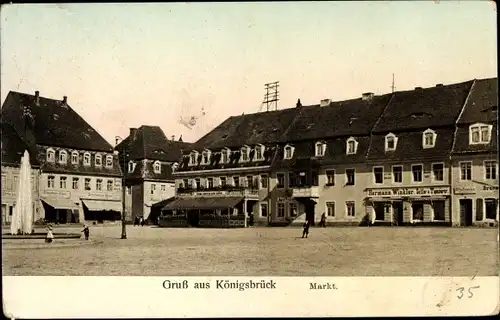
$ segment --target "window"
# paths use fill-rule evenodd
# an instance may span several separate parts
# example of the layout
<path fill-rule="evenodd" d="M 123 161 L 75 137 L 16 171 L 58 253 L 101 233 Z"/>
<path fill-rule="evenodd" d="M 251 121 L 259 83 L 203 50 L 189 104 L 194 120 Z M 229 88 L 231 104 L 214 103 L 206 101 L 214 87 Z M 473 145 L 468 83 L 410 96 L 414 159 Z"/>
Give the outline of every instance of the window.
<path fill-rule="evenodd" d="M 289 172 L 288 175 L 288 186 L 292 188 L 298 186 L 300 186 L 300 182 L 299 184 L 296 178 L 296 173 L 292 172 Z"/>
<path fill-rule="evenodd" d="M 285 152 L 284 157 L 286 159 L 291 159 L 293 156 L 293 149 L 295 149 L 291 146 L 287 146 L 289 145 L 285 146 L 284 151 Z"/>
<path fill-rule="evenodd" d="M 491 199 L 493 198 L 489 199 L 485 199 L 486 219 L 495 220 L 497 220 L 497 214 L 498 200 L 496 199 Z"/>
<path fill-rule="evenodd" d="M 111 180 L 107 180 L 107 191 L 113 191 L 113 181 Z"/>
<path fill-rule="evenodd" d="M 188 188 L 189 186 L 189 180 L 187 179 L 183 179 L 183 180 L 182 184 L 184 188 Z"/>
<path fill-rule="evenodd" d="M 283 173 L 277 173 L 277 188 L 284 188 L 285 186 L 285 174 Z"/>
<path fill-rule="evenodd" d="M 484 217 L 483 216 L 483 199 L 479 198 L 477 198 L 476 201 L 476 216 L 475 220 L 478 221 L 482 221 Z"/>
<path fill-rule="evenodd" d="M 462 162 L 458 165 L 460 165 L 460 180 L 472 180 L 472 176 L 471 167 L 472 163 L 470 162 Z"/>
<path fill-rule="evenodd" d="M 130 173 L 134 171 L 135 167 L 135 163 L 133 161 L 129 161 L 128 166 L 128 172 Z"/>
<path fill-rule="evenodd" d="M 73 151 L 71 155 L 71 163 L 74 164 L 78 164 L 79 162 L 79 153 L 77 151 Z"/>
<path fill-rule="evenodd" d="M 96 189 L 97 191 L 101 191 L 102 189 L 102 179 L 96 179 Z"/>
<path fill-rule="evenodd" d="M 422 144 L 424 149 L 427 148 L 432 148 L 436 145 L 435 144 L 437 134 L 432 129 L 428 129 L 426 130 L 425 130 L 422 136 Z"/>
<path fill-rule="evenodd" d="M 321 157 L 324 156 L 326 149 L 326 144 L 323 142 L 317 142 L 315 146 L 315 154 L 317 157 Z"/>
<path fill-rule="evenodd" d="M 257 145 L 255 148 L 255 159 L 258 160 L 262 160 L 263 158 L 263 152 L 264 146 L 262 145 Z"/>
<path fill-rule="evenodd" d="M 203 150 L 202 157 L 202 164 L 209 164 L 210 162 L 210 151 L 206 150 L 204 152 Z"/>
<path fill-rule="evenodd" d="M 62 189 L 66 189 L 67 185 L 66 182 L 67 182 L 67 178 L 68 177 L 62 176 L 58 179 L 60 180 L 60 188 Z"/>
<path fill-rule="evenodd" d="M 197 163 L 198 153 L 196 152 L 192 152 L 190 155 L 189 165 L 196 165 Z"/>
<path fill-rule="evenodd" d="M 208 179 L 207 177 L 207 187 L 209 188 L 213 188 L 214 186 L 214 182 L 213 178 L 209 177 Z"/>
<path fill-rule="evenodd" d="M 261 175 L 260 180 L 260 182 L 261 188 L 265 189 L 268 188 L 268 176 L 266 175 Z"/>
<path fill-rule="evenodd" d="M 402 177 L 403 167 L 401 166 L 393 166 L 392 169 L 392 173 L 393 183 L 402 183 L 403 181 L 403 175 Z"/>
<path fill-rule="evenodd" d="M 412 181 L 415 182 L 422 182 L 423 174 L 423 166 L 421 165 L 412 165 Z"/>
<path fill-rule="evenodd" d="M 6 177 L 7 176 L 3 175 L 1 177 L 1 188 L 6 188 Z"/>
<path fill-rule="evenodd" d="M 220 185 L 222 186 L 226 186 L 227 184 L 227 178 L 225 177 L 220 177 Z"/>
<path fill-rule="evenodd" d="M 48 182 L 47 187 L 50 188 L 54 188 L 55 186 L 55 177 L 53 176 L 48 176 L 48 180 L 47 180 Z"/>
<path fill-rule="evenodd" d="M 13 182 L 14 186 L 13 190 L 16 190 L 17 191 L 19 187 L 18 184 L 18 176 L 14 176 L 13 178 Z"/>
<path fill-rule="evenodd" d="M 162 184 L 161 186 L 161 190 L 162 192 L 166 191 L 166 185 Z"/>
<path fill-rule="evenodd" d="M 412 220 L 417 221 L 423 221 L 424 204 L 419 202 L 412 202 Z"/>
<path fill-rule="evenodd" d="M 346 149 L 346 154 L 350 155 L 352 154 L 356 154 L 357 150 L 358 143 L 356 139 L 352 137 L 348 139 L 346 143 L 347 144 Z"/>
<path fill-rule="evenodd" d="M 89 178 L 85 178 L 84 185 L 86 191 L 90 191 L 91 189 L 91 179 Z"/>
<path fill-rule="evenodd" d="M 177 171 L 178 167 L 178 163 L 176 162 L 174 163 L 173 163 L 171 167 L 172 167 L 172 171 L 174 172 Z"/>
<path fill-rule="evenodd" d="M 260 216 L 263 217 L 267 217 L 268 215 L 268 208 L 267 203 L 261 203 L 260 206 Z"/>
<path fill-rule="evenodd" d="M 297 204 L 295 203 L 289 203 L 289 211 L 290 217 L 296 217 L 298 214 Z"/>
<path fill-rule="evenodd" d="M 355 169 L 346 169 L 346 185 L 352 186 L 355 185 Z"/>
<path fill-rule="evenodd" d="M 280 218 L 284 217 L 285 215 L 285 204 L 283 203 L 278 203 L 277 217 Z"/>
<path fill-rule="evenodd" d="M 234 176 L 233 179 L 233 186 L 235 187 L 239 187 L 239 176 Z"/>
<path fill-rule="evenodd" d="M 132 193 L 132 188 L 130 187 L 126 187 L 127 194 L 131 195 Z"/>
<path fill-rule="evenodd" d="M 496 180 L 497 178 L 497 163 L 498 162 L 489 160 L 484 162 L 485 172 L 485 179 L 488 180 Z"/>
<path fill-rule="evenodd" d="M 84 154 L 83 160 L 83 164 L 86 166 L 90 166 L 91 162 L 91 157 L 90 152 L 89 154 L 88 152 Z"/>
<path fill-rule="evenodd" d="M 106 167 L 111 168 L 113 165 L 113 156 L 109 155 L 107 155 L 106 158 Z"/>
<path fill-rule="evenodd" d="M 350 217 L 354 217 L 355 215 L 355 202 L 353 201 L 346 201 L 346 206 L 347 216 Z"/>
<path fill-rule="evenodd" d="M 326 210 L 327 216 L 334 217 L 335 217 L 335 202 L 326 202 Z"/>
<path fill-rule="evenodd" d="M 249 148 L 245 147 L 244 146 L 241 150 L 241 161 L 245 162 L 249 160 Z"/>
<path fill-rule="evenodd" d="M 325 172 L 327 180 L 326 185 L 329 186 L 334 186 L 335 184 L 335 170 L 331 169 L 332 170 L 326 170 Z"/>
<path fill-rule="evenodd" d="M 246 176 L 246 186 L 250 188 L 253 188 L 253 176 Z"/>
<path fill-rule="evenodd" d="M 485 144 L 489 143 L 491 139 L 491 135 L 492 127 L 491 125 L 481 124 L 475 124 L 469 127 L 469 143 L 472 144 Z"/>
<path fill-rule="evenodd" d="M 161 165 L 160 161 L 155 161 L 153 167 L 154 167 L 153 170 L 154 168 L 154 173 L 158 173 L 157 174 L 161 173 Z"/>
<path fill-rule="evenodd" d="M 397 143 L 397 138 L 394 134 L 390 133 L 385 137 L 385 151 L 393 151 L 396 149 Z"/>
<path fill-rule="evenodd" d="M 383 167 L 374 167 L 373 169 L 374 179 L 374 183 L 377 184 L 383 184 L 384 175 L 384 171 Z"/>
<path fill-rule="evenodd" d="M 154 194 L 156 190 L 156 186 L 155 184 L 151 184 L 150 189 L 150 194 L 153 195 L 154 195 Z"/>
<path fill-rule="evenodd" d="M 433 218 L 434 221 L 444 221 L 445 219 L 445 201 L 437 200 L 439 201 L 434 201 L 432 202 Z"/>
<path fill-rule="evenodd" d="M 221 153 L 221 162 L 224 163 L 228 163 L 229 156 L 229 152 L 226 148 L 226 150 L 222 150 Z"/>
<path fill-rule="evenodd" d="M 102 156 L 100 154 L 96 154 L 95 157 L 95 166 L 100 167 L 102 166 Z"/>
<path fill-rule="evenodd" d="M 72 189 L 77 190 L 79 189 L 79 178 L 73 177 L 72 180 Z"/>
<path fill-rule="evenodd" d="M 62 164 L 66 164 L 67 162 L 67 152 L 63 150 L 59 151 L 59 163 Z"/>
<path fill-rule="evenodd" d="M 197 190 L 201 189 L 201 179 L 199 178 L 195 178 L 195 186 Z"/>
<path fill-rule="evenodd" d="M 52 149 L 47 149 L 47 162 L 55 162 L 55 151 Z"/>
<path fill-rule="evenodd" d="M 444 164 L 442 163 L 433 163 L 432 166 L 432 180 L 437 182 L 441 182 L 444 181 Z"/>
<path fill-rule="evenodd" d="M 316 171 L 312 171 L 311 174 L 311 182 L 312 186 L 317 186 L 319 185 L 318 172 Z"/>

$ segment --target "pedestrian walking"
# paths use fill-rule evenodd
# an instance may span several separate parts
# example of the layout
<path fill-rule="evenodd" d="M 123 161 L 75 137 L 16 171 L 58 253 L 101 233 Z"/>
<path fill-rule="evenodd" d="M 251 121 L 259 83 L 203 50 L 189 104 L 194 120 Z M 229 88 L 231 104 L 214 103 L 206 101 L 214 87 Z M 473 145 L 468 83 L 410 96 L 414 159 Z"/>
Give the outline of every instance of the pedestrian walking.
<path fill-rule="evenodd" d="M 85 224 L 83 224 L 83 230 L 80 232 L 83 232 L 85 237 L 85 240 L 89 240 L 89 236 L 90 232 L 89 227 Z"/>
<path fill-rule="evenodd" d="M 252 226 L 254 225 L 254 215 L 252 211 L 249 215 L 249 225 Z"/>
<path fill-rule="evenodd" d="M 143 226 L 145 225 L 145 221 L 144 218 L 141 217 L 140 220 L 140 225 Z"/>
<path fill-rule="evenodd" d="M 139 222 L 139 218 L 136 216 L 134 220 L 134 226 L 138 226 L 140 223 Z"/>
<path fill-rule="evenodd" d="M 319 226 L 322 227 L 326 227 L 326 214 L 327 213 L 323 212 L 321 218 Z"/>
<path fill-rule="evenodd" d="M 45 242 L 50 243 L 52 243 L 54 236 L 52 232 L 52 226 L 50 225 L 46 228 L 48 229 L 46 237 Z"/>
<path fill-rule="evenodd" d="M 307 238 L 308 236 L 310 223 L 307 219 L 303 225 L 303 231 L 302 238 Z"/>

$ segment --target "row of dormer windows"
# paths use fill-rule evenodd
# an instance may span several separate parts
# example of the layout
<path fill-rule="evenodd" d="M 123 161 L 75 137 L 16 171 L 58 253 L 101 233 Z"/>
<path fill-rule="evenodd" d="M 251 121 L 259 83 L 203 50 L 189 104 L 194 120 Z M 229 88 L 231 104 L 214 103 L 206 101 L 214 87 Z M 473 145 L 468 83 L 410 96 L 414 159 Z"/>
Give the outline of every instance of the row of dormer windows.
<path fill-rule="evenodd" d="M 46 161 L 50 163 L 54 163 L 65 164 L 70 163 L 73 165 L 78 165 L 80 161 L 79 158 L 80 153 L 77 151 L 73 151 L 69 154 L 66 150 L 61 150 L 57 152 L 57 160 L 56 157 L 56 151 L 50 148 L 46 152 Z M 104 166 L 108 168 L 113 168 L 113 155 L 107 155 L 95 154 L 94 159 L 94 164 L 96 167 L 100 167 Z M 87 166 L 91 166 L 91 153 L 86 151 L 83 155 L 83 165 Z"/>
<path fill-rule="evenodd" d="M 153 162 L 153 169 L 154 173 L 159 174 L 161 174 L 161 162 L 157 160 Z M 128 164 L 128 172 L 131 173 L 135 170 L 136 164 L 134 161 L 130 160 Z M 176 171 L 178 167 L 178 163 L 173 163 L 172 166 L 172 171 Z"/>
<path fill-rule="evenodd" d="M 253 159 L 255 161 L 260 161 L 264 160 L 264 156 L 265 146 L 260 144 L 252 148 L 253 147 L 248 146 L 243 146 L 240 150 L 240 162 L 247 162 Z M 212 157 L 215 153 L 210 150 L 206 149 L 201 152 L 201 158 L 199 162 L 198 160 L 200 155 L 198 151 L 192 151 L 189 157 L 189 165 L 198 165 L 196 164 L 206 165 L 210 164 Z M 232 151 L 228 148 L 225 148 L 220 151 L 220 163 L 229 163 L 231 158 Z"/>
<path fill-rule="evenodd" d="M 202 180 L 201 178 L 187 179 L 183 179 L 183 180 L 179 187 L 188 188 L 198 189 L 205 188 L 213 188 L 221 186 L 243 187 L 252 188 L 257 188 L 264 189 L 268 188 L 268 181 L 269 179 L 267 174 L 263 174 L 256 176 L 251 175 L 245 176 L 235 176 L 229 177 L 225 176 L 217 177 L 208 177 Z"/>

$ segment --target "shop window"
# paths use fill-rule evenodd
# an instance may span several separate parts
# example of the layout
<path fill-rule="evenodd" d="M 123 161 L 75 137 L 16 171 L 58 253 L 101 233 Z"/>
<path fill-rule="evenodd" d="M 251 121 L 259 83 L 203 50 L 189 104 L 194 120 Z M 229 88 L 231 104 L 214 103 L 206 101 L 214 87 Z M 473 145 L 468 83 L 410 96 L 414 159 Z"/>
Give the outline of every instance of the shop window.
<path fill-rule="evenodd" d="M 285 215 L 285 204 L 283 203 L 278 203 L 277 217 L 284 217 Z"/>
<path fill-rule="evenodd" d="M 438 221 L 444 221 L 445 219 L 445 201 L 433 201 L 432 205 L 433 213 L 433 220 Z"/>
<path fill-rule="evenodd" d="M 417 203 L 412 203 L 412 220 L 421 221 L 423 221 L 424 209 L 424 205 L 425 204 L 416 202 Z"/>
<path fill-rule="evenodd" d="M 296 203 L 289 203 L 289 213 L 291 217 L 296 217 L 298 212 L 297 205 Z"/>
<path fill-rule="evenodd" d="M 498 200 L 496 199 L 485 199 L 486 219 L 496 220 L 497 218 L 497 212 Z"/>
<path fill-rule="evenodd" d="M 260 213 L 261 217 L 267 217 L 268 215 L 267 205 L 266 203 L 262 203 L 261 205 L 260 203 L 260 210 L 261 208 Z"/>

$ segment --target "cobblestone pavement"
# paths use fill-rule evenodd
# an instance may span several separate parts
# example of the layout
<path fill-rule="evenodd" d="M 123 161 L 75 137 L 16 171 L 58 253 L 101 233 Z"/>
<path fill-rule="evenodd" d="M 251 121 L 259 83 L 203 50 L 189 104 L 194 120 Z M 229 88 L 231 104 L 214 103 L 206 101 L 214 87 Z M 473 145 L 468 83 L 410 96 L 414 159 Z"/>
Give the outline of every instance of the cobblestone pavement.
<path fill-rule="evenodd" d="M 215 275 L 241 276 L 245 275 L 296 276 L 484 276 L 497 275 L 497 258 L 498 254 L 497 229 L 435 228 L 356 227 L 344 228 L 312 228 L 308 239 L 301 239 L 301 229 L 295 228 L 200 229 L 185 229 L 127 226 L 128 239 L 120 240 L 121 226 L 91 226 L 91 241 L 80 239 L 56 239 L 51 245 L 39 240 L 2 240 L 2 267 L 4 275 L 62 275 L 85 276 L 111 275 L 122 276 Z M 80 232 L 74 228 L 57 227 L 56 232 Z"/>

